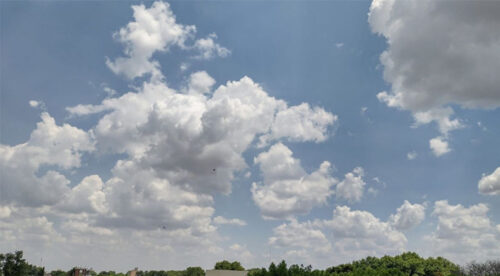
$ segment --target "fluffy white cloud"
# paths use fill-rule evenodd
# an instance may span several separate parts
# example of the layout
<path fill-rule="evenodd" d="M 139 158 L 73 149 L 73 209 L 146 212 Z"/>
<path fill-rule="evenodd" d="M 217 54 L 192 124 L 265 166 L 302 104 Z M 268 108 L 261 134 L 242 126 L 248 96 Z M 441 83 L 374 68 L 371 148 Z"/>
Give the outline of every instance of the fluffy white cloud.
<path fill-rule="evenodd" d="M 220 248 L 213 244 L 217 239 L 215 223 L 244 224 L 239 220 L 213 219 L 213 193 L 230 193 L 233 175 L 247 166 L 242 155 L 260 136 L 269 134 L 279 112 L 291 108 L 285 102 L 271 97 L 248 77 L 222 85 L 210 94 L 214 81 L 205 71 L 192 74 L 185 88 L 176 91 L 157 81 L 146 82 L 137 92 L 130 92 L 118 97 L 105 99 L 98 105 L 81 105 L 67 109 L 73 116 L 104 112 L 96 125 L 89 133 L 66 124 L 61 126 L 55 125 L 55 120 L 45 113 L 27 143 L 11 147 L 2 145 L 1 164 L 9 179 L 2 183 L 2 204 L 28 204 L 34 206 L 50 205 L 54 207 L 28 217 L 42 217 L 52 226 L 54 237 L 67 241 L 67 245 L 89 246 L 97 241 L 112 248 L 120 243 L 134 252 L 143 247 L 158 250 L 174 250 L 181 248 L 194 257 L 200 250 L 200 246 L 219 252 Z M 37 178 L 38 169 L 45 165 L 62 169 L 79 168 L 82 152 L 92 151 L 96 146 L 100 153 L 119 153 L 125 155 L 113 168 L 111 178 L 105 181 L 96 175 L 89 176 L 73 187 L 61 173 L 51 169 Z M 17 223 L 25 223 L 23 216 L 13 219 L 9 211 L 13 206 L 6 205 L 2 210 L 2 216 L 13 220 L 0 243 L 9 248 L 16 247 L 8 237 L 29 235 L 29 229 L 15 231 Z M 329 163 L 324 163 L 317 172 L 307 175 L 306 183 L 321 190 L 322 181 L 328 181 Z M 303 201 L 313 205 L 323 200 L 311 196 Z M 127 241 L 127 235 L 137 235 L 138 241 Z M 291 131 L 290 136 L 297 137 L 302 136 Z M 312 121 L 304 119 L 298 121 L 307 123 Z M 53 240 L 48 236 L 43 240 Z M 63 220 L 67 223 L 56 223 Z"/>
<path fill-rule="evenodd" d="M 323 220 L 318 223 L 331 232 L 335 240 L 334 249 L 339 251 L 346 255 L 351 253 L 358 256 L 365 256 L 371 254 L 378 255 L 396 253 L 404 250 L 407 240 L 405 235 L 393 228 L 390 223 L 381 221 L 369 212 L 365 211 L 352 210 L 346 206 L 337 206 L 333 212 L 333 216 L 331 220 Z"/>
<path fill-rule="evenodd" d="M 66 203 L 59 205 L 65 207 L 66 211 L 96 213 L 93 224 L 99 227 L 122 229 L 127 228 L 143 230 L 163 229 L 167 232 L 188 231 L 189 235 L 200 236 L 211 235 L 216 229 L 211 223 L 223 223 L 242 224 L 242 221 L 224 221 L 222 217 L 213 219 L 213 193 L 231 193 L 231 184 L 235 173 L 248 167 L 242 155 L 261 136 L 270 134 L 280 112 L 296 108 L 287 106 L 285 102 L 271 97 L 257 84 L 247 77 L 221 85 L 212 92 L 215 81 L 205 71 L 194 73 L 189 77 L 185 87 L 177 91 L 169 88 L 162 82 L 155 80 L 145 83 L 135 92 L 129 92 L 119 97 L 104 99 L 99 105 L 81 105 L 67 109 L 73 116 L 105 112 L 93 129 L 98 148 L 101 152 L 122 153 L 127 157 L 118 161 L 112 171 L 112 177 L 104 183 L 100 183 L 97 178 L 86 179 L 72 189 L 67 198 L 68 203 L 74 197 L 89 199 L 84 205 L 72 206 Z M 293 207 L 303 210 L 324 202 L 331 181 L 327 173 L 330 165 L 325 162 L 318 171 L 306 177 L 306 187 L 318 187 L 306 192 L 306 197 L 297 203 L 306 205 Z M 313 122 L 321 121 L 321 117 L 315 117 L 316 112 L 333 118 L 333 115 L 319 108 L 314 108 L 315 112 L 306 112 L 312 109 L 307 105 L 301 105 L 300 109 L 305 110 L 300 116 L 306 117 L 298 121 L 297 131 L 288 131 L 287 135 L 273 139 L 290 139 L 306 135 L 301 129 L 308 128 L 322 135 L 326 134 L 328 124 Z M 295 180 L 300 185 L 300 177 Z"/>
<path fill-rule="evenodd" d="M 425 218 L 425 206 L 421 204 L 412 204 L 406 200 L 405 200 L 402 206 L 398 208 L 396 213 L 391 215 L 389 219 L 390 224 L 396 229 L 401 230 L 406 230 L 416 226 L 422 222 Z"/>
<path fill-rule="evenodd" d="M 452 108 L 448 107 L 444 108 L 435 108 L 430 110 L 417 112 L 414 113 L 415 122 L 415 126 L 423 124 L 427 124 L 435 121 L 437 125 L 440 132 L 445 136 L 451 131 L 458 129 L 463 128 L 462 122 L 458 119 L 450 119 L 454 112 Z"/>
<path fill-rule="evenodd" d="M 216 216 L 218 217 L 214 217 L 213 221 L 215 224 L 228 225 L 244 226 L 248 224 L 243 220 L 236 218 L 231 219 L 225 218 L 221 216 Z"/>
<path fill-rule="evenodd" d="M 488 175 L 483 174 L 481 178 L 478 183 L 478 188 L 480 193 L 483 194 L 496 195 L 500 194 L 500 167 L 498 167 L 494 172 Z"/>
<path fill-rule="evenodd" d="M 14 158 L 21 158 L 32 167 L 38 168 L 41 165 L 54 165 L 66 169 L 74 168 L 80 166 L 81 154 L 86 151 L 92 151 L 94 148 L 94 143 L 90 134 L 82 130 L 67 124 L 63 124 L 62 126 L 58 126 L 53 118 L 48 113 L 44 112 L 40 115 L 42 121 L 37 123 L 36 129 L 32 132 L 28 142 L 12 147 L 3 147 L 7 154 L 2 154 L 3 158 L 7 158 L 11 161 L 19 161 Z"/>
<path fill-rule="evenodd" d="M 122 43 L 125 47 L 124 53 L 126 57 L 119 57 L 113 61 L 108 59 L 106 62 L 107 66 L 116 74 L 122 74 L 131 79 L 142 76 L 149 73 L 155 78 L 162 77 L 159 61 L 152 59 L 154 52 L 167 52 L 171 47 L 176 46 L 181 49 L 188 50 L 193 49 L 200 53 L 196 57 L 202 59 L 209 59 L 215 56 L 225 57 L 231 54 L 229 50 L 214 42 L 216 35 L 212 34 L 205 38 L 196 40 L 193 45 L 187 45 L 187 41 L 194 38 L 196 31 L 196 27 L 192 25 L 184 25 L 176 22 L 176 18 L 171 9 L 169 4 L 161 1 L 156 1 L 148 9 L 142 4 L 140 5 L 132 5 L 134 21 L 130 22 L 124 27 L 114 34 L 115 39 Z"/>
<path fill-rule="evenodd" d="M 257 84 L 247 77 L 223 85 L 216 89 L 213 94 L 204 96 L 213 82 L 210 76 L 204 72 L 193 73 L 185 91 L 199 91 L 195 93 L 179 93 L 160 83 L 145 83 L 138 93 L 130 92 L 118 98 L 105 99 L 100 105 L 76 106 L 67 110 L 73 114 L 78 115 L 109 111 L 99 121 L 94 130 L 98 146 L 101 150 L 129 154 L 140 167 L 151 168 L 158 177 L 168 179 L 171 184 L 181 186 L 188 190 L 205 193 L 218 192 L 229 193 L 234 172 L 247 167 L 242 155 L 257 136 L 268 134 L 280 111 L 289 109 L 285 102 L 271 97 Z M 297 137 L 301 136 L 290 130 L 290 136 Z M 315 118 L 301 120 L 307 123 Z M 318 130 L 328 131 L 322 127 Z"/>
<path fill-rule="evenodd" d="M 495 108 L 500 106 L 499 80 L 493 73 L 500 65 L 500 35 L 494 31 L 500 27 L 500 20 L 497 15 L 500 10 L 499 5 L 493 2 L 455 2 L 423 0 L 402 1 L 386 0 L 374 0 L 371 5 L 368 20 L 373 31 L 387 38 L 388 48 L 379 57 L 384 69 L 384 79 L 392 85 L 391 91 L 378 93 L 377 97 L 389 106 L 412 111 L 417 125 L 436 122 L 443 136 L 447 137 L 448 132 L 463 127 L 461 120 L 451 118 L 453 111 L 449 105 L 455 104 L 465 108 Z M 441 150 L 439 155 L 447 152 Z"/>
<path fill-rule="evenodd" d="M 333 212 L 332 219 L 298 222 L 294 219 L 273 229 L 273 233 L 268 242 L 276 248 L 286 251 L 279 254 L 296 261 L 305 260 L 331 265 L 331 257 L 334 256 L 337 261 L 346 261 L 371 255 L 379 256 L 387 254 L 394 254 L 404 250 L 407 242 L 405 235 L 394 228 L 391 223 L 381 221 L 369 212 L 353 210 L 346 206 L 337 206 Z"/>
<path fill-rule="evenodd" d="M 88 220 L 76 219 L 72 219 L 66 221 L 62 223 L 61 228 L 62 230 L 67 232 L 70 237 L 74 235 L 76 239 L 82 239 L 82 237 L 90 236 L 94 238 L 97 236 L 110 236 L 115 233 L 110 229 L 102 227 L 98 227 L 90 225 Z"/>
<path fill-rule="evenodd" d="M 195 41 L 193 47 L 199 51 L 199 55 L 195 56 L 195 58 L 202 59 L 210 59 L 217 56 L 222 57 L 226 57 L 230 55 L 231 51 L 226 48 L 221 46 L 213 40 L 217 38 L 216 34 L 212 33 L 205 38 L 199 39 Z"/>
<path fill-rule="evenodd" d="M 113 177 L 106 182 L 103 190 L 109 211 L 97 218 L 97 226 L 116 228 L 129 228 L 149 230 L 162 229 L 169 231 L 180 229 L 186 229 L 195 234 L 202 234 L 216 230 L 211 224 L 211 217 L 214 213 L 212 196 L 187 191 L 181 187 L 174 185 L 167 179 L 156 177 L 154 170 L 141 168 L 141 165 L 131 160 L 119 160 L 113 170 Z"/>
<path fill-rule="evenodd" d="M 423 124 L 427 124 L 432 122 L 436 122 L 438 128 L 442 135 L 442 136 L 434 138 L 429 140 L 430 147 L 434 154 L 438 157 L 447 153 L 451 151 L 448 146 L 448 136 L 449 132 L 454 130 L 459 129 L 464 127 L 463 123 L 458 119 L 451 119 L 454 113 L 453 109 L 449 107 L 444 108 L 434 108 L 430 110 L 416 112 L 413 114 L 415 121 L 414 127 L 416 127 Z"/>
<path fill-rule="evenodd" d="M 314 227 L 312 222 L 299 223 L 294 219 L 288 223 L 282 224 L 273 229 L 273 236 L 269 238 L 269 244 L 278 247 L 295 250 L 307 249 L 317 254 L 326 254 L 331 248 L 331 244 L 322 231 Z"/>
<path fill-rule="evenodd" d="M 337 198 L 342 198 L 347 200 L 350 202 L 355 202 L 361 200 L 364 192 L 364 188 L 366 184 L 363 179 L 364 171 L 362 167 L 356 167 L 353 171 L 346 174 L 344 180 L 337 184 L 335 191 Z"/>
<path fill-rule="evenodd" d="M 69 212 L 80 213 L 80 212 L 93 213 L 95 212 L 102 213 L 106 212 L 106 197 L 103 191 L 103 183 L 101 179 L 98 175 L 92 175 L 84 178 L 79 184 L 72 188 L 69 192 L 65 194 L 65 198 L 60 202 L 58 207 L 62 210 Z"/>
<path fill-rule="evenodd" d="M 500 254 L 500 249 L 497 244 L 500 244 L 500 236 L 491 222 L 487 215 L 489 208 L 484 204 L 473 205 L 467 208 L 461 205 L 451 205 L 445 200 L 435 202 L 433 214 L 438 220 L 438 224 L 434 233 L 426 238 L 430 241 L 434 254 L 441 254 L 444 256 L 460 262 L 470 261 L 470 252 L 475 252 L 474 258 L 479 261 L 480 260 L 492 259 Z"/>
<path fill-rule="evenodd" d="M 194 73 L 190 75 L 188 86 L 186 92 L 190 94 L 205 94 L 209 92 L 212 87 L 215 83 L 215 81 L 209 74 L 204 71 L 200 71 Z"/>
<path fill-rule="evenodd" d="M 386 102 L 392 106 L 397 106 L 414 111 L 426 110 L 448 104 L 457 104 L 467 107 L 492 108 L 500 106 L 500 95 L 498 91 L 500 81 L 493 73 L 500 65 L 500 61 L 497 57 L 500 49 L 500 36 L 496 31 L 500 26 L 499 16 L 500 8 L 495 2 L 487 2 L 475 3 L 469 2 L 417 1 L 374 0 L 370 6 L 369 22 L 373 31 L 387 38 L 388 48 L 381 56 L 381 61 L 384 66 L 384 78 L 392 84 L 392 91 L 386 95 Z"/>
<path fill-rule="evenodd" d="M 327 199 L 332 193 L 330 187 L 337 181 L 330 175 L 331 167 L 330 162 L 324 161 L 318 170 L 310 174 L 306 173 L 302 167 L 299 159 L 294 158 L 291 150 L 280 142 L 270 147 L 269 151 L 259 154 L 255 159 L 255 163 L 259 165 L 264 179 L 262 184 L 252 183 L 252 195 L 255 202 L 260 209 L 264 218 L 275 219 L 292 217 L 295 215 L 308 213 L 313 207 L 325 204 Z"/>
<path fill-rule="evenodd" d="M 451 151 L 448 144 L 448 140 L 447 142 L 443 137 L 436 137 L 429 140 L 429 145 L 434 155 L 438 157 L 443 155 Z"/>
<path fill-rule="evenodd" d="M 307 141 L 324 142 L 327 138 L 327 128 L 337 121 L 338 117 L 318 107 L 310 108 L 309 104 L 305 103 L 300 105 L 281 110 L 277 113 L 269 134 L 260 137 L 260 146 L 264 146 L 270 141 L 282 138 L 286 138 L 290 141 L 298 141 L 302 142 Z"/>
<path fill-rule="evenodd" d="M 147 73 L 160 74 L 159 69 L 159 63 L 151 59 L 153 54 L 157 51 L 168 51 L 171 46 L 178 46 L 184 49 L 186 40 L 194 36 L 196 30 L 195 26 L 178 24 L 174 15 L 168 3 L 158 1 L 153 3 L 150 8 L 146 8 L 143 4 L 132 6 L 135 21 L 131 22 L 125 27 L 121 28 L 114 36 L 117 40 L 125 45 L 125 53 L 126 57 L 120 57 L 113 61 L 107 60 L 106 63 L 111 70 L 117 74 L 123 74 L 129 78 L 139 77 Z"/>
<path fill-rule="evenodd" d="M 42 255 L 46 269 L 69 269 L 71 264 L 74 260 L 69 256 L 74 256 L 83 251 L 89 253 L 81 255 L 78 260 L 79 264 L 87 267 L 91 266 L 99 270 L 105 269 L 124 270 L 119 261 L 124 257 L 116 251 L 129 252 L 134 259 L 141 259 L 141 263 L 144 267 L 157 268 L 179 265 L 186 267 L 190 265 L 193 260 L 186 260 L 186 257 L 195 258 L 199 264 L 206 267 L 215 263 L 217 256 L 226 251 L 216 245 L 221 239 L 213 232 L 202 235 L 196 235 L 189 229 L 179 229 L 172 231 L 159 228 L 149 231 L 144 231 L 127 228 L 116 229 L 94 225 L 94 216 L 85 214 L 66 214 L 51 212 L 47 209 L 19 209 L 12 211 L 11 217 L 0 220 L 0 247 L 7 251 L 11 251 L 21 248 L 25 251 L 28 260 L 39 260 Z M 157 259 L 152 257 L 167 253 L 173 257 Z"/>
<path fill-rule="evenodd" d="M 53 118 L 44 111 L 41 115 L 41 122 L 37 123 L 36 129 L 32 132 L 29 140 L 25 143 L 14 146 L 0 145 L 0 174 L 2 178 L 0 185 L 2 191 L 1 202 L 33 206 L 54 205 L 69 189 L 69 180 L 55 169 L 66 170 L 79 167 L 82 153 L 94 150 L 94 143 L 90 134 L 78 128 L 65 124 L 58 126 Z M 45 172 L 39 169 L 43 166 L 51 168 Z"/>
<path fill-rule="evenodd" d="M 41 245 L 45 245 L 51 242 L 63 241 L 65 239 L 56 230 L 54 227 L 54 223 L 50 221 L 46 216 L 35 214 L 31 212 L 27 213 L 22 211 L 20 216 L 19 214 L 21 212 L 13 210 L 9 217 L 2 218 L 0 221 L 0 244 L 4 249 L 4 245 L 11 244 L 24 244 L 35 247 Z"/>

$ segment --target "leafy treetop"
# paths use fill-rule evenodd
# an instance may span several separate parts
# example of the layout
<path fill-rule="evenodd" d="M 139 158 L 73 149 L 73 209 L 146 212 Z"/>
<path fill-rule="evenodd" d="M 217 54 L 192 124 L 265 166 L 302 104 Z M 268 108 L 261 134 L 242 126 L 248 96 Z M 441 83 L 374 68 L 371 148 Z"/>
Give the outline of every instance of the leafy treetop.
<path fill-rule="evenodd" d="M 232 263 L 226 260 L 224 260 L 220 262 L 215 263 L 214 269 L 221 270 L 234 270 L 241 271 L 245 270 L 242 265 L 238 262 L 236 261 L 232 262 Z"/>

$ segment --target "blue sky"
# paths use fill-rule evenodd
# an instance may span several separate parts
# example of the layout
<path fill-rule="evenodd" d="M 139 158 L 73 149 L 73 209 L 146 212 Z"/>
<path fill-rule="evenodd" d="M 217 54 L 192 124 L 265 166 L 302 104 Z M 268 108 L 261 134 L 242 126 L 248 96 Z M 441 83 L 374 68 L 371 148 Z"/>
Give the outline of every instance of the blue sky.
<path fill-rule="evenodd" d="M 371 255 L 381 256 L 411 250 L 425 256 L 444 256 L 461 263 L 475 259 L 482 260 L 498 256 L 500 245 L 500 179 L 499 82 L 494 73 L 499 68 L 498 2 L 465 3 L 417 1 L 398 2 L 384 1 L 250 2 L 209 1 L 165 2 L 1 2 L 1 126 L 0 243 L 5 250 L 23 249 L 29 260 L 52 269 L 81 265 L 124 271 L 135 266 L 146 269 L 180 269 L 192 264 L 208 268 L 221 259 L 240 260 L 245 267 L 267 266 L 270 262 L 285 259 L 290 263 L 305 263 L 321 268 Z"/>

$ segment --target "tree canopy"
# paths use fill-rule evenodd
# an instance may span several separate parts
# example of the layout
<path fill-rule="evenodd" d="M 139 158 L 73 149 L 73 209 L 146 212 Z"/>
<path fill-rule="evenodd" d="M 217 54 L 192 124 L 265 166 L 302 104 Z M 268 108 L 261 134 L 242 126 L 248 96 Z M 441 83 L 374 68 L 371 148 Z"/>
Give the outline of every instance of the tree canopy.
<path fill-rule="evenodd" d="M 397 275 L 420 276 L 438 276 L 460 275 L 460 267 L 446 259 L 441 257 L 424 259 L 417 254 L 412 252 L 408 252 L 397 256 L 385 256 L 381 258 L 372 257 L 368 257 L 364 259 L 347 264 L 328 268 L 327 270 L 332 276 L 343 275 Z"/>
<path fill-rule="evenodd" d="M 311 266 L 303 267 L 305 266 L 291 265 L 288 269 L 285 260 L 276 265 L 272 262 L 267 271 L 265 268 L 250 271 L 249 276 L 441 276 L 466 275 L 461 272 L 460 267 L 444 258 L 441 257 L 424 259 L 417 254 L 412 252 L 408 252 L 397 256 L 385 256 L 381 258 L 370 257 L 347 264 L 343 264 L 330 267 L 325 270 L 312 270 Z"/>
<path fill-rule="evenodd" d="M 27 275 L 36 276 L 44 276 L 44 268 L 35 266 L 28 263 L 26 261 L 23 257 L 23 251 L 17 251 L 13 253 L 0 254 L 0 274 L 6 276 L 23 276 Z"/>
<path fill-rule="evenodd" d="M 500 260 L 481 263 L 472 262 L 465 266 L 461 267 L 442 257 L 432 258 L 423 258 L 412 251 L 395 256 L 369 257 L 350 263 L 332 266 L 324 270 L 313 270 L 311 266 L 307 266 L 295 264 L 288 267 L 285 261 L 281 261 L 279 264 L 271 263 L 268 268 L 255 268 L 249 270 L 248 276 L 500 276 Z M 44 276 L 44 268 L 35 266 L 26 262 L 21 251 L 17 251 L 13 253 L 0 254 L 0 276 Z M 138 271 L 136 276 L 205 276 L 205 271 L 200 267 L 189 267 L 185 270 Z M 244 270 L 243 266 L 237 261 L 231 262 L 224 260 L 215 264 L 215 269 L 228 270 Z M 102 271 L 98 274 L 90 270 L 91 276 L 126 276 L 126 273 L 111 271 Z M 71 271 L 54 270 L 50 272 L 52 276 L 71 276 Z"/>
<path fill-rule="evenodd" d="M 232 263 L 226 260 L 224 260 L 220 262 L 215 263 L 214 269 L 221 270 L 234 270 L 241 271 L 245 270 L 243 266 L 238 262 L 236 261 L 232 262 Z"/>

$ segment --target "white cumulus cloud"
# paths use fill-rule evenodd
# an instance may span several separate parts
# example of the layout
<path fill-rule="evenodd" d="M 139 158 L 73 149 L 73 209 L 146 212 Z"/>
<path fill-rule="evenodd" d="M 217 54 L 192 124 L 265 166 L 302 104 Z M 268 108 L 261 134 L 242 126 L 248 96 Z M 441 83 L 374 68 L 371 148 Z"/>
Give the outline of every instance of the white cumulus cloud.
<path fill-rule="evenodd" d="M 83 212 L 92 213 L 97 212 L 101 213 L 105 212 L 107 208 L 105 203 L 106 199 L 105 193 L 103 191 L 103 183 L 101 179 L 98 175 L 92 175 L 84 178 L 79 184 L 72 188 L 69 192 L 65 194 L 65 198 L 59 203 L 61 209 L 65 211 L 78 213 Z"/>
<path fill-rule="evenodd" d="M 375 255 L 396 253 L 404 250 L 406 245 L 407 240 L 404 234 L 393 228 L 390 223 L 381 221 L 368 211 L 351 210 L 348 206 L 337 206 L 333 212 L 333 216 L 331 220 L 324 220 L 320 222 L 323 227 L 331 232 L 335 241 L 334 249 L 347 254 L 350 252 L 357 255 L 377 254 Z"/>
<path fill-rule="evenodd" d="M 425 206 L 421 204 L 411 204 L 409 201 L 405 200 L 402 206 L 398 208 L 396 213 L 390 216 L 389 221 L 393 227 L 399 230 L 406 230 L 416 226 L 420 224 L 425 218 Z"/>
<path fill-rule="evenodd" d="M 500 194 L 500 167 L 498 167 L 495 171 L 488 175 L 484 174 L 481 178 L 478 183 L 478 188 L 480 193 L 483 194 L 496 195 Z"/>
<path fill-rule="evenodd" d="M 142 4 L 132 6 L 134 21 L 130 22 L 124 27 L 114 34 L 115 39 L 125 46 L 124 52 L 125 56 L 116 58 L 114 61 L 107 59 L 106 64 L 115 74 L 122 74 L 131 79 L 142 76 L 145 74 L 152 74 L 154 78 L 162 77 L 160 70 L 160 65 L 158 61 L 153 59 L 154 52 L 167 52 L 171 47 L 176 46 L 181 49 L 186 50 L 195 50 L 200 53 L 196 57 L 203 59 L 209 59 L 215 56 L 225 57 L 229 55 L 230 51 L 226 48 L 214 42 L 216 35 L 212 34 L 207 37 L 194 41 L 193 45 L 188 45 L 188 41 L 194 39 L 196 32 L 196 27 L 193 25 L 185 25 L 178 23 L 168 3 L 159 1 L 156 1 L 148 8 Z"/>
<path fill-rule="evenodd" d="M 459 262 L 470 261 L 470 252 L 475 252 L 474 258 L 479 261 L 483 260 L 492 259 L 500 255 L 500 249 L 497 244 L 500 244 L 500 236 L 487 215 L 489 209 L 486 205 L 481 203 L 467 207 L 460 205 L 450 205 L 447 200 L 435 201 L 433 215 L 439 220 L 435 231 L 426 238 L 430 243 L 434 254 L 439 254 Z"/>
<path fill-rule="evenodd" d="M 449 132 L 464 127 L 460 119 L 451 119 L 454 113 L 450 105 L 457 105 L 463 108 L 478 108 L 485 109 L 500 107 L 499 79 L 493 74 L 500 65 L 500 35 L 494 31 L 500 28 L 500 19 L 497 15 L 500 11 L 500 6 L 495 2 L 476 2 L 416 0 L 406 1 L 382 0 L 374 0 L 371 5 L 368 20 L 373 32 L 381 35 L 387 39 L 388 47 L 379 57 L 384 69 L 384 79 L 391 84 L 391 91 L 378 93 L 377 98 L 389 106 L 411 111 L 417 125 L 435 122 L 444 138 L 439 140 L 443 143 Z M 438 157 L 448 151 L 441 142 L 435 152 Z M 434 143 L 440 142 L 434 139 Z"/>
<path fill-rule="evenodd" d="M 331 245 L 329 241 L 322 231 L 313 225 L 313 223 L 309 222 L 300 223 L 293 219 L 289 223 L 281 224 L 273 229 L 273 235 L 269 239 L 269 244 L 275 246 L 289 249 L 293 248 L 298 249 L 307 249 L 319 254 L 326 254 L 331 249 Z"/>
<path fill-rule="evenodd" d="M 105 99 L 98 105 L 80 105 L 66 109 L 73 115 L 83 115 L 103 112 L 93 131 L 98 151 L 125 154 L 126 158 L 119 160 L 112 171 L 112 177 L 104 183 L 99 182 L 97 176 L 85 179 L 68 193 L 67 202 L 73 197 L 88 198 L 88 203 L 76 206 L 61 202 L 68 212 L 94 212 L 93 226 L 114 229 L 129 228 L 143 230 L 163 229 L 167 233 L 182 231 L 195 236 L 209 236 L 217 230 L 211 223 L 243 225 L 243 221 L 225 219 L 221 217 L 214 218 L 213 197 L 215 193 L 230 194 L 235 173 L 244 170 L 247 166 L 243 156 L 246 150 L 263 135 L 269 135 L 279 113 L 296 107 L 289 107 L 284 101 L 273 98 L 250 78 L 244 77 L 238 81 L 231 81 L 212 90 L 215 80 L 202 70 L 190 75 L 185 87 L 177 91 L 168 87 L 165 83 L 154 80 L 145 83 L 137 91 L 126 93 L 118 97 Z M 307 204 L 298 209 L 305 210 L 324 202 L 331 181 L 328 174 L 329 164 L 325 163 L 318 171 L 306 177 L 306 187 L 313 187 L 298 204 Z M 304 112 L 298 123 L 310 128 L 309 123 L 318 120 L 313 112 Z M 272 139 L 290 139 L 304 135 L 301 126 L 296 130 Z M 326 133 L 328 124 L 320 124 L 311 127 Z M 315 108 L 317 112 L 333 117 L 329 112 Z"/>
<path fill-rule="evenodd" d="M 63 195 L 69 191 L 69 180 L 56 169 L 67 170 L 80 167 L 81 157 L 84 152 L 94 151 L 94 142 L 90 134 L 82 130 L 67 124 L 57 125 L 54 118 L 44 111 L 41 115 L 41 121 L 37 123 L 36 129 L 32 132 L 28 141 L 14 146 L 0 145 L 0 174 L 2 178 L 0 189 L 3 193 L 0 197 L 1 202 L 33 206 L 52 205 L 58 202 Z M 51 169 L 43 173 L 38 170 L 43 166 L 51 166 Z"/>
<path fill-rule="evenodd" d="M 407 240 L 404 234 L 393 227 L 391 223 L 382 221 L 368 211 L 352 210 L 346 206 L 337 206 L 333 211 L 333 217 L 329 219 L 299 222 L 295 218 L 274 228 L 273 233 L 269 240 L 271 246 L 285 251 L 279 254 L 296 261 L 305 260 L 318 262 L 326 265 L 330 264 L 332 254 L 338 261 L 348 261 L 354 258 L 361 258 L 370 255 L 381 256 L 387 254 L 393 254 L 405 251 Z"/>
<path fill-rule="evenodd" d="M 204 71 L 200 71 L 194 73 L 190 75 L 187 89 L 187 93 L 190 94 L 205 94 L 209 92 L 214 84 L 215 84 L 215 80 L 206 72 Z"/>
<path fill-rule="evenodd" d="M 385 37 L 388 42 L 388 48 L 381 56 L 381 61 L 384 66 L 384 78 L 392 84 L 392 90 L 387 96 L 386 101 L 391 105 L 414 111 L 426 110 L 452 103 L 467 107 L 492 108 L 500 106 L 500 95 L 498 91 L 500 81 L 493 73 L 500 65 L 498 55 L 500 48 L 500 36 L 496 31 L 500 26 L 500 6 L 494 2 L 459 2 L 420 0 L 405 1 L 383 0 L 374 0 L 370 6 L 369 21 L 372 31 Z"/>
<path fill-rule="evenodd" d="M 224 47 L 223 47 L 214 41 L 218 36 L 213 33 L 204 38 L 196 40 L 193 47 L 199 51 L 199 55 L 194 57 L 198 59 L 203 59 L 207 60 L 217 56 L 222 57 L 226 57 L 230 55 L 231 51 Z"/>
<path fill-rule="evenodd" d="M 307 141 L 322 142 L 328 138 L 327 133 L 327 129 L 337 121 L 338 117 L 330 113 L 319 107 L 311 108 L 306 102 L 299 105 L 279 110 L 271 127 L 270 133 L 260 137 L 260 146 L 264 146 L 270 141 L 285 138 L 290 141 L 294 141 L 303 142 Z"/>
<path fill-rule="evenodd" d="M 350 202 L 355 202 L 360 201 L 363 195 L 365 186 L 366 184 L 364 180 L 363 181 L 364 171 L 362 167 L 356 167 L 353 171 L 346 174 L 344 178 L 341 182 L 337 184 L 335 191 L 336 197 L 344 199 Z"/>
<path fill-rule="evenodd" d="M 429 145 L 434 155 L 438 157 L 450 152 L 451 150 L 449 147 L 448 141 L 447 141 L 442 137 L 436 137 L 429 140 Z"/>
<path fill-rule="evenodd" d="M 276 219 L 293 217 L 295 215 L 308 213 L 313 207 L 325 204 L 327 199 L 332 193 L 330 188 L 336 181 L 331 175 L 331 166 L 329 162 L 325 161 L 320 165 L 319 169 L 309 174 L 302 167 L 299 159 L 294 158 L 291 150 L 280 142 L 270 147 L 269 151 L 259 154 L 255 159 L 255 163 L 259 165 L 264 179 L 262 184 L 252 183 L 252 195 L 255 202 L 260 209 L 264 218 Z"/>
<path fill-rule="evenodd" d="M 134 20 L 113 35 L 117 40 L 125 45 L 125 53 L 126 57 L 120 57 L 113 61 L 107 60 L 106 63 L 111 70 L 117 74 L 123 74 L 129 78 L 139 77 L 147 73 L 159 74 L 159 63 L 151 59 L 153 54 L 157 51 L 168 51 L 170 47 L 175 45 L 183 48 L 187 39 L 194 36 L 196 30 L 195 26 L 178 24 L 168 3 L 158 1 L 153 3 L 149 9 L 142 5 L 132 5 Z"/>

